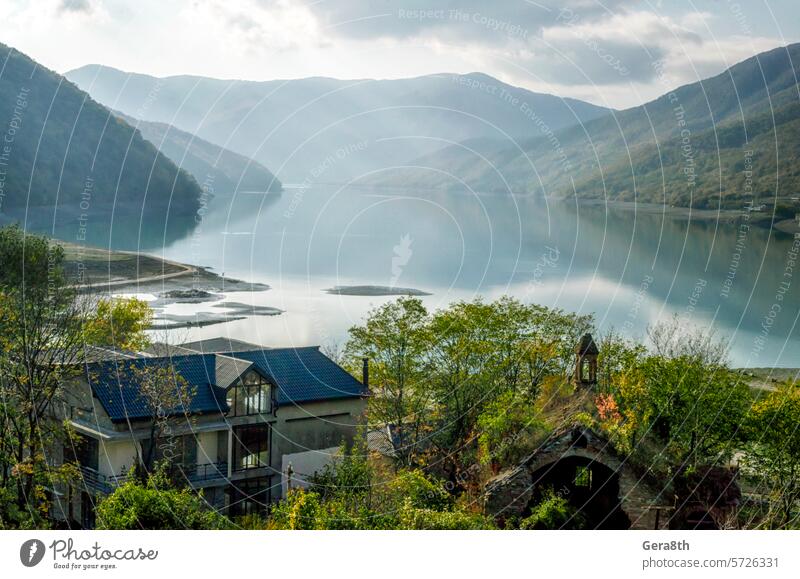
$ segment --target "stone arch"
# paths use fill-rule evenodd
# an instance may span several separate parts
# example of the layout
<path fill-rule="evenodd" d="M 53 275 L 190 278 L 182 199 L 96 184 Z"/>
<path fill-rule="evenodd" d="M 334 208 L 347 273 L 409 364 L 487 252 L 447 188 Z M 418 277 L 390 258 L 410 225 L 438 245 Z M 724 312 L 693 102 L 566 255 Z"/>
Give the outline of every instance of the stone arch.
<path fill-rule="evenodd" d="M 586 528 L 595 529 L 629 529 L 632 523 L 623 508 L 623 498 L 620 492 L 620 477 L 618 471 L 600 461 L 581 452 L 577 451 L 552 461 L 530 469 L 532 489 L 529 503 L 523 516 L 529 514 L 531 507 L 539 502 L 549 490 L 565 500 L 575 509 L 581 513 Z"/>
<path fill-rule="evenodd" d="M 529 513 L 542 487 L 552 483 L 557 479 L 574 481 L 575 467 L 591 465 L 596 489 L 600 491 L 598 500 L 589 506 L 605 516 L 593 516 L 596 528 L 620 528 L 651 529 L 666 528 L 669 519 L 668 512 L 672 510 L 670 502 L 664 499 L 663 492 L 652 487 L 615 453 L 607 440 L 590 429 L 578 425 L 553 436 L 534 453 L 521 462 L 517 467 L 499 474 L 487 483 L 485 490 L 485 511 L 502 521 L 512 518 L 522 518 Z M 572 499 L 578 501 L 581 493 L 576 493 Z"/>

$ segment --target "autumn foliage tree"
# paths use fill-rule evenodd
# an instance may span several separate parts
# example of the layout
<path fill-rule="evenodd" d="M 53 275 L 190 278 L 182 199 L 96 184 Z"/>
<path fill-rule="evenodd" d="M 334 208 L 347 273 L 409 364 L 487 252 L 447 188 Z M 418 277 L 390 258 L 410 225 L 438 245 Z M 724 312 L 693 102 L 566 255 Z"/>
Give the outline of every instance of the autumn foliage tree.
<path fill-rule="evenodd" d="M 53 442 L 64 434 L 56 415 L 56 406 L 65 385 L 80 376 L 87 350 L 97 343 L 87 339 L 87 328 L 98 325 L 96 304 L 90 297 L 80 293 L 65 274 L 63 248 L 45 237 L 27 234 L 17 226 L 0 229 L 0 391 L 3 408 L 0 443 L 2 487 L 11 491 L 19 513 L 35 519 L 48 511 L 46 488 L 52 488 L 52 479 L 57 473 L 48 463 L 47 457 Z M 142 324 L 132 322 L 116 335 L 123 342 L 141 342 L 144 338 Z M 142 316 L 142 311 L 138 310 L 132 317 Z M 101 345 L 111 345 L 104 340 Z"/>

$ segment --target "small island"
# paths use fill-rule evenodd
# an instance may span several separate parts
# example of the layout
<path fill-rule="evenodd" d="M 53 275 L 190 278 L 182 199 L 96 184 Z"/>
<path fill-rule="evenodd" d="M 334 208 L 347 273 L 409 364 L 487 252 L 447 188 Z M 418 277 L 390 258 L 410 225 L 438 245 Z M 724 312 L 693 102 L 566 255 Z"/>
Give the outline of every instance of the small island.
<path fill-rule="evenodd" d="M 418 289 L 389 286 L 367 285 L 357 285 L 355 286 L 336 286 L 324 290 L 327 294 L 338 295 L 361 296 L 428 296 L 433 294 Z"/>

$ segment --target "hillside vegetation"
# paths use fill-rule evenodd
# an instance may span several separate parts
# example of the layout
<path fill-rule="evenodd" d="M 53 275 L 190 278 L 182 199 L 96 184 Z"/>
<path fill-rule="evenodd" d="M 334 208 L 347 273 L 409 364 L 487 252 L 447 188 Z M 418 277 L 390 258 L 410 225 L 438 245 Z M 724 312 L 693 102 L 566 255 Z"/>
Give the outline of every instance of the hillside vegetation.
<path fill-rule="evenodd" d="M 665 203 L 679 206 L 740 208 L 745 201 L 763 202 L 798 193 L 798 142 L 797 131 L 800 108 L 796 63 L 800 61 L 800 43 L 758 54 L 714 77 L 679 88 L 641 106 L 605 116 L 580 125 L 545 134 L 531 126 L 531 139 L 515 141 L 488 139 L 466 141 L 409 163 L 415 167 L 387 172 L 369 179 L 370 184 L 398 187 L 463 188 L 452 176 L 463 179 L 467 186 L 480 190 L 507 191 L 587 198 Z"/>
<path fill-rule="evenodd" d="M 192 174 L 198 182 L 203 184 L 215 194 L 229 194 L 239 191 L 280 191 L 282 187 L 281 182 L 264 166 L 253 160 L 165 123 L 143 121 L 120 113 L 114 113 L 139 130 L 144 138 L 155 146 L 178 166 Z"/>
<path fill-rule="evenodd" d="M 114 115 L 70 82 L 10 47 L 0 44 L 0 130 L 4 140 L 0 152 L 0 212 L 38 208 L 63 209 L 65 213 L 87 215 L 102 208 L 125 207 L 126 217 L 156 215 L 162 225 L 170 215 L 190 215 L 198 209 L 202 192 L 196 180 L 186 172 L 180 169 L 128 124 Z"/>
<path fill-rule="evenodd" d="M 537 93 L 509 85 L 484 74 L 441 74 L 397 80 L 311 78 L 257 82 L 186 76 L 160 78 L 89 64 L 66 75 L 99 101 L 137 118 L 167 123 L 265 164 L 285 182 L 341 182 L 403 163 L 456 142 L 474 138 L 526 138 L 530 133 L 532 113 L 554 130 L 607 115 L 608 109 L 578 100 Z"/>

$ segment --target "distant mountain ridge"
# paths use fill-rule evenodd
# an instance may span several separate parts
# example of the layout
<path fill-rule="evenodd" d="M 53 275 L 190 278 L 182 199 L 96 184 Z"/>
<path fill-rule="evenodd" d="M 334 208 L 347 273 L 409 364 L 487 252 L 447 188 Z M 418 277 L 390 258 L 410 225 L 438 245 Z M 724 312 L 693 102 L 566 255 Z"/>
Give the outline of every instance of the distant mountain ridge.
<path fill-rule="evenodd" d="M 395 80 L 341 80 L 318 77 L 294 80 L 254 81 L 223 80 L 185 76 L 157 78 L 92 64 L 66 73 L 67 77 L 109 107 L 143 120 L 164 122 L 263 163 L 285 182 L 341 182 L 403 163 L 456 142 L 474 138 L 527 137 L 534 126 L 532 113 L 554 131 L 606 115 L 610 110 L 586 102 L 537 93 L 503 83 L 487 75 L 475 73 L 467 75 L 445 74 Z"/>
<path fill-rule="evenodd" d="M 135 130 L 60 75 L 43 67 L 30 58 L 10 47 L 0 44 L 0 130 L 4 135 L 0 200 L 0 212 L 5 220 L 18 220 L 20 215 L 27 221 L 37 218 L 49 228 L 55 228 L 66 219 L 75 223 L 75 235 L 80 235 L 79 221 L 90 222 L 94 232 L 109 231 L 113 225 L 111 214 L 128 223 L 137 223 L 146 219 L 149 227 L 168 237 L 168 232 L 181 216 L 192 216 L 200 206 L 201 188 L 192 176 L 180 169 Z M 102 219 L 90 219 L 103 213 Z"/>
<path fill-rule="evenodd" d="M 800 71 L 800 43 L 758 54 L 713 77 L 678 88 L 646 104 L 554 132 L 550 135 L 516 141 L 488 139 L 466 141 L 412 161 L 409 168 L 388 171 L 365 181 L 369 184 L 396 187 L 455 188 L 466 186 L 480 190 L 507 191 L 596 199 L 635 200 L 705 208 L 742 207 L 744 203 L 795 194 L 800 191 L 800 95 L 797 82 Z M 464 184 L 454 182 L 447 174 L 457 174 Z M 791 207 L 778 208 L 788 215 L 793 213 Z"/>
<path fill-rule="evenodd" d="M 228 195 L 238 191 L 281 192 L 282 184 L 267 168 L 257 162 L 165 123 L 142 121 L 114 110 L 115 114 L 140 131 L 143 137 L 154 145 L 177 165 L 192 174 L 196 180 L 216 195 L 221 194 Z"/>

